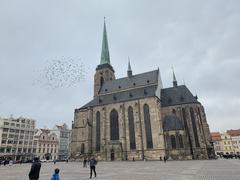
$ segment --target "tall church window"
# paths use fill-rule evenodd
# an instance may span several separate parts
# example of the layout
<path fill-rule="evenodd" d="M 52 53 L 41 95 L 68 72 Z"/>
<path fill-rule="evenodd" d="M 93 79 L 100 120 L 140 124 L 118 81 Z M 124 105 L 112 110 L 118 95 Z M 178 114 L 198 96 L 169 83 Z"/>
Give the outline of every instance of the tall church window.
<path fill-rule="evenodd" d="M 198 108 L 198 114 L 200 119 L 201 125 L 202 123 L 202 118 L 200 108 Z"/>
<path fill-rule="evenodd" d="M 179 146 L 180 148 L 184 148 L 182 136 L 180 133 L 178 136 Z"/>
<path fill-rule="evenodd" d="M 83 142 L 81 145 L 81 154 L 84 154 L 85 150 L 85 146 Z"/>
<path fill-rule="evenodd" d="M 99 110 L 96 114 L 96 151 L 100 151 L 100 113 Z"/>
<path fill-rule="evenodd" d="M 200 123 L 199 121 L 199 125 L 200 131 L 204 129 L 201 128 L 203 128 L 203 124 L 202 119 L 200 108 L 198 108 L 198 112 Z M 204 133 L 204 132 L 203 131 L 203 133 Z"/>
<path fill-rule="evenodd" d="M 171 135 L 170 137 L 171 141 L 172 149 L 176 149 L 176 139 L 174 135 Z"/>
<path fill-rule="evenodd" d="M 104 82 L 104 79 L 101 75 L 100 80 L 100 85 L 102 88 L 102 86 Z"/>
<path fill-rule="evenodd" d="M 146 103 L 144 106 L 144 116 L 145 130 L 146 134 L 147 148 L 153 148 L 152 135 L 151 126 L 150 115 L 149 111 L 149 107 Z"/>
<path fill-rule="evenodd" d="M 200 147 L 198 136 L 197 128 L 196 123 L 196 122 L 193 109 L 191 106 L 190 111 L 191 118 L 193 130 L 195 142 L 196 147 Z"/>
<path fill-rule="evenodd" d="M 110 139 L 113 140 L 119 140 L 119 127 L 118 116 L 118 112 L 114 109 L 113 109 L 110 114 Z"/>
<path fill-rule="evenodd" d="M 135 135 L 134 120 L 133 112 L 133 108 L 130 106 L 128 109 L 128 117 L 129 133 L 130 145 L 130 149 L 136 149 Z"/>
<path fill-rule="evenodd" d="M 188 131 L 188 128 L 186 116 L 186 112 L 184 108 L 182 108 L 182 114 L 184 125 L 185 130 Z"/>
<path fill-rule="evenodd" d="M 189 146 L 190 144 L 190 149 L 192 157 L 194 157 L 193 154 L 192 142 L 191 139 L 188 126 L 187 122 L 187 118 L 185 108 L 182 108 L 182 113 L 184 124 L 185 129 L 186 133 L 187 137 L 188 135 Z"/>
<path fill-rule="evenodd" d="M 167 143 L 167 148 L 170 149 L 171 149 L 171 140 L 169 134 L 167 133 L 165 137 L 167 138 L 165 139 Z"/>

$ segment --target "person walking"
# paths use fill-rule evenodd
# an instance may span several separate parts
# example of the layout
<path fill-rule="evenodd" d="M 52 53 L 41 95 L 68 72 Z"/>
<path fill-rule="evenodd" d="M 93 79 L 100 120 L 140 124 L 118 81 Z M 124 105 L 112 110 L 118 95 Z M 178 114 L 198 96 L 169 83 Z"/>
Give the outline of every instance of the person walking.
<path fill-rule="evenodd" d="M 96 176 L 96 166 L 97 162 L 93 156 L 92 159 L 91 157 L 89 164 L 90 162 L 90 178 L 92 178 L 92 170 L 94 172 L 95 178 Z"/>
<path fill-rule="evenodd" d="M 167 159 L 166 155 L 165 157 L 164 155 L 164 163 L 166 163 Z"/>
<path fill-rule="evenodd" d="M 84 158 L 83 163 L 83 167 L 86 167 L 87 165 L 87 160 L 88 159 Z"/>
<path fill-rule="evenodd" d="M 5 167 L 7 163 L 7 160 L 5 158 L 3 163 Z"/>
<path fill-rule="evenodd" d="M 59 177 L 59 173 L 60 171 L 57 167 L 54 171 L 54 174 L 52 175 L 50 180 L 60 180 Z"/>
<path fill-rule="evenodd" d="M 28 176 L 29 176 L 29 180 L 37 180 L 39 179 L 39 175 L 41 167 L 41 164 L 38 157 L 36 157 L 35 156 L 34 161 L 32 164 L 31 169 Z"/>

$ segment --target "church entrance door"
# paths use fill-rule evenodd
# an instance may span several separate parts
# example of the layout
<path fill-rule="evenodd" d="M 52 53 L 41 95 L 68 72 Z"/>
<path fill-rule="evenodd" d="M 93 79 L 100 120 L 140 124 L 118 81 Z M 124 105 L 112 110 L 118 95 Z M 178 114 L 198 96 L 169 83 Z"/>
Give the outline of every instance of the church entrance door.
<path fill-rule="evenodd" d="M 115 159 L 115 154 L 113 148 L 111 151 L 111 161 L 114 161 Z"/>

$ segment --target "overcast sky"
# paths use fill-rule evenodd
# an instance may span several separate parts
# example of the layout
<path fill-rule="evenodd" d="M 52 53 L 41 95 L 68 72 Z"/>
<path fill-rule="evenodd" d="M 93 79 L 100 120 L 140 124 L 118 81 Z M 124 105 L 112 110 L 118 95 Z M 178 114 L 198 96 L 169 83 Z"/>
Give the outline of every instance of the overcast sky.
<path fill-rule="evenodd" d="M 36 119 L 38 127 L 49 127 L 66 122 L 69 126 L 73 120 L 74 109 L 80 107 L 93 98 L 93 78 L 96 66 L 100 63 L 100 59 L 103 24 L 103 17 L 106 16 L 107 29 L 111 62 L 117 78 L 126 76 L 128 56 L 130 56 L 133 73 L 140 73 L 160 68 L 164 87 L 172 86 L 172 76 L 171 65 L 175 70 L 178 84 L 183 84 L 183 80 L 193 94 L 197 94 L 206 111 L 207 118 L 211 131 L 219 131 L 240 128 L 240 80 L 240 0 L 202 0 L 196 1 L 178 0 L 174 1 L 124 0 L 119 1 L 107 0 L 90 0 L 86 1 L 74 0 L 69 1 L 57 0 L 43 0 L 39 1 L 27 0 L 16 1 L 0 0 L 0 117 L 9 117 L 11 113 L 15 117 L 21 116 Z M 73 59 L 85 65 L 86 74 L 85 79 L 80 81 L 74 86 L 70 87 L 50 88 L 34 83 L 38 77 L 38 72 L 45 68 L 47 62 L 65 57 Z"/>

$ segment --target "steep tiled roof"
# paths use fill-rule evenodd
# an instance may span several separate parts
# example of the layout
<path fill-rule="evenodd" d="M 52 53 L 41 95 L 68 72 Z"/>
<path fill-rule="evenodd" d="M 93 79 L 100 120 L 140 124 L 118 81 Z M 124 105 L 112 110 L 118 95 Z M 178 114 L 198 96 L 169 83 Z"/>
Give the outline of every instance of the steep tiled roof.
<path fill-rule="evenodd" d="M 80 109 L 84 109 L 84 108 L 96 106 L 101 105 L 105 105 L 107 104 L 120 102 L 132 100 L 148 97 L 155 96 L 156 86 L 157 85 L 152 85 L 154 86 L 151 86 L 140 88 L 130 90 L 126 91 L 119 92 L 105 95 L 95 97 L 94 99 L 80 108 Z"/>
<path fill-rule="evenodd" d="M 127 77 L 114 80 L 105 82 L 100 90 L 99 96 L 94 97 L 94 99 L 80 108 L 81 109 L 94 106 L 103 105 L 120 102 L 143 98 L 156 96 L 156 92 L 158 84 L 159 69 L 153 71 L 147 72 L 140 74 L 134 75 L 130 77 Z M 182 104 L 193 103 L 198 103 L 197 98 L 193 96 L 189 89 L 184 85 L 169 88 L 161 89 L 161 106 L 164 107 Z"/>
<path fill-rule="evenodd" d="M 154 70 L 154 71 L 147 72 L 131 76 L 131 77 L 120 78 L 115 80 L 110 81 L 106 81 L 103 85 L 101 89 L 99 94 L 102 95 L 108 93 L 112 93 L 121 91 L 129 89 L 132 89 L 144 86 L 148 86 L 154 84 L 156 84 L 158 81 L 158 70 Z"/>
<path fill-rule="evenodd" d="M 180 85 L 182 86 L 178 86 L 169 88 L 162 89 L 161 94 L 161 101 L 162 107 L 172 106 L 175 105 L 191 103 L 198 103 L 197 98 L 193 96 L 191 92 L 189 90 L 185 85 Z"/>
<path fill-rule="evenodd" d="M 227 130 L 227 134 L 231 135 L 232 136 L 240 136 L 240 129 L 235 129 L 237 130 L 230 129 L 232 130 Z"/>
<path fill-rule="evenodd" d="M 211 136 L 213 141 L 220 141 L 221 139 L 221 134 L 218 132 L 211 132 Z"/>

